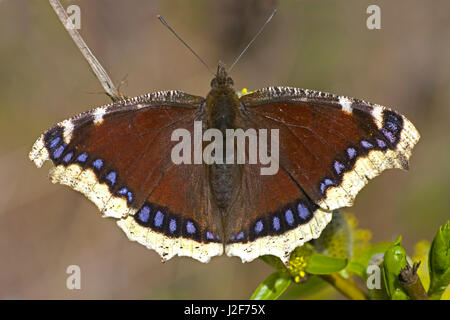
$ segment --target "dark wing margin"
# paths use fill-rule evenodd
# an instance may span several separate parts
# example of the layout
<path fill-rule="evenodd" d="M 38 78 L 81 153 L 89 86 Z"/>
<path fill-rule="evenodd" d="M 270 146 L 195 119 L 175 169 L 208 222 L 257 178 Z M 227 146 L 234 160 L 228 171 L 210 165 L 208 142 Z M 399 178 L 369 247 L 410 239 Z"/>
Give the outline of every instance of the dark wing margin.
<path fill-rule="evenodd" d="M 105 217 L 113 217 L 131 240 L 136 241 L 158 252 L 165 261 L 176 255 L 189 256 L 206 263 L 213 256 L 223 254 L 223 245 L 216 239 L 208 241 L 205 235 L 199 234 L 200 230 L 217 231 L 210 212 L 200 211 L 207 217 L 199 222 L 196 203 L 180 212 L 171 209 L 171 202 L 166 198 L 156 197 L 161 185 L 165 186 L 161 193 L 173 194 L 173 190 L 163 180 L 175 169 L 170 157 L 172 144 L 171 134 L 175 128 L 184 128 L 192 132 L 193 121 L 201 114 L 204 98 L 190 95 L 177 91 L 162 91 L 123 100 L 91 110 L 57 124 L 42 135 L 35 143 L 29 155 L 30 159 L 40 168 L 46 160 L 52 161 L 54 165 L 50 172 L 51 182 L 67 185 L 83 194 L 94 203 Z M 184 168 L 185 174 L 190 173 Z M 207 195 L 203 194 L 202 201 Z"/>
<path fill-rule="evenodd" d="M 351 206 L 357 194 L 369 181 L 386 169 L 393 168 L 407 169 L 413 147 L 418 142 L 420 135 L 412 123 L 404 116 L 386 107 L 347 97 L 309 90 L 287 87 L 269 87 L 241 97 L 240 101 L 253 120 L 259 123 L 261 127 L 280 128 L 280 166 L 284 167 L 312 200 L 324 210 L 333 210 L 338 208 Z"/>

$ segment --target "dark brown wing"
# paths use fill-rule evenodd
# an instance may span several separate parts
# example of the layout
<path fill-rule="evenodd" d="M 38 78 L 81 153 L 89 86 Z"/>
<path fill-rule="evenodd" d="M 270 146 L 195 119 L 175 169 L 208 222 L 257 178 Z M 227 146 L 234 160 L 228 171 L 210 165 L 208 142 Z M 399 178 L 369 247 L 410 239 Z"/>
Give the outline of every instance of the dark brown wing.
<path fill-rule="evenodd" d="M 224 246 L 219 242 L 221 225 L 216 222 L 212 214 L 204 167 L 200 165 L 174 165 L 171 159 L 171 150 L 178 141 L 171 141 L 172 131 L 182 128 L 192 133 L 194 120 L 202 115 L 201 107 L 205 99 L 175 91 L 166 91 L 133 98 L 95 109 L 60 123 L 42 135 L 35 144 L 29 156 L 39 168 L 45 160 L 51 160 L 55 166 L 50 173 L 52 181 L 67 185 L 83 194 L 96 204 L 104 216 L 117 218 L 119 226 L 125 231 L 129 238 L 157 251 L 166 260 L 175 255 L 189 256 L 204 262 L 209 261 L 210 257 L 222 254 Z"/>
<path fill-rule="evenodd" d="M 279 129 L 279 173 L 271 176 L 261 176 L 258 167 L 246 166 L 240 198 L 236 202 L 227 230 L 231 238 L 226 248 L 227 254 L 240 256 L 245 261 L 251 260 L 262 254 L 274 254 L 286 261 L 290 250 L 306 241 L 317 237 L 331 218 L 331 210 L 352 205 L 356 195 L 369 180 L 389 168 L 407 168 L 412 149 L 420 137 L 413 125 L 403 116 L 387 108 L 355 99 L 320 92 L 284 87 L 270 87 L 241 97 L 243 111 L 242 118 L 248 128 Z M 291 225 L 288 220 L 292 221 L 291 214 L 296 218 Z M 241 239 L 237 240 L 235 235 L 241 233 Z"/>

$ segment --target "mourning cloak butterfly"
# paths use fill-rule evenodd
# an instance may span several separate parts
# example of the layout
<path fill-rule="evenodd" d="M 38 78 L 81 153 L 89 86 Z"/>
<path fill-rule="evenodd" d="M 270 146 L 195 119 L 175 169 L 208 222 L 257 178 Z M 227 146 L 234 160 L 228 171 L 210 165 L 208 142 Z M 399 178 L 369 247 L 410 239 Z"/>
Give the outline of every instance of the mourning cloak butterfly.
<path fill-rule="evenodd" d="M 58 124 L 44 133 L 35 143 L 29 157 L 39 168 L 48 159 L 56 166 L 49 172 L 52 182 L 67 185 L 82 193 L 97 205 L 103 216 L 115 218 L 130 240 L 136 241 L 158 252 L 164 261 L 176 255 L 192 257 L 204 263 L 218 255 L 239 256 L 243 262 L 251 261 L 259 256 L 269 254 L 278 256 L 286 263 L 292 250 L 319 235 L 331 219 L 331 210 L 351 206 L 357 193 L 374 177 L 389 168 L 407 168 L 412 149 L 419 139 L 419 134 L 411 123 L 402 115 L 385 107 L 360 100 L 321 92 L 287 87 L 268 87 L 240 97 L 232 90 L 233 83 L 224 66 L 219 64 L 217 73 L 211 84 L 212 88 L 206 99 L 177 91 L 157 92 L 119 101 L 81 114 Z M 181 128 L 192 134 L 194 121 L 202 121 L 204 129 L 215 128 L 224 133 L 231 128 L 279 129 L 279 171 L 271 175 L 260 175 L 261 164 L 173 164 L 171 152 L 177 143 L 171 139 L 174 130 Z"/>

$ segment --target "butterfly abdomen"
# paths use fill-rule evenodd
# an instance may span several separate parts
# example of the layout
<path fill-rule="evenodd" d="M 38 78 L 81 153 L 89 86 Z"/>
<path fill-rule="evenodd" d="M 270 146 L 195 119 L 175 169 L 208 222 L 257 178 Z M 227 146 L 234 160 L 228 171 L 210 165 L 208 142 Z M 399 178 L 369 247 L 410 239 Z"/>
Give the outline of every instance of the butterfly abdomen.
<path fill-rule="evenodd" d="M 236 165 L 232 164 L 213 164 L 209 166 L 210 174 L 210 183 L 214 196 L 216 204 L 220 209 L 225 210 L 229 205 L 233 197 L 233 190 L 234 180 L 238 178 L 238 169 Z"/>
<path fill-rule="evenodd" d="M 223 141 L 223 164 L 215 163 L 208 166 L 210 187 L 216 204 L 222 211 L 226 211 L 232 201 L 236 192 L 235 186 L 240 185 L 240 167 L 234 163 L 230 164 L 226 162 L 226 129 L 236 129 L 236 120 L 238 112 L 239 101 L 233 89 L 226 87 L 221 88 L 213 89 L 207 97 L 206 104 L 208 124 L 208 128 L 214 128 L 222 131 Z"/>

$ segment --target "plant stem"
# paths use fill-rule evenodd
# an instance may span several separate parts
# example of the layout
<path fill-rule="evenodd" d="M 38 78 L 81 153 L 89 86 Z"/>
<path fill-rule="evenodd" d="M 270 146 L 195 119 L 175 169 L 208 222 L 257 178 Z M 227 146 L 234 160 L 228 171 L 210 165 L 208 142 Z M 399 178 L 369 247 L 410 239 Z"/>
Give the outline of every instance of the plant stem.
<path fill-rule="evenodd" d="M 123 99 L 124 97 L 118 90 L 114 84 L 105 70 L 91 51 L 77 30 L 72 24 L 71 21 L 62 5 L 59 0 L 49 0 L 49 2 L 52 7 L 63 25 L 67 31 L 90 66 L 92 70 L 103 87 L 106 93 L 113 101 L 117 101 Z"/>
<path fill-rule="evenodd" d="M 356 284 L 353 280 L 344 278 L 340 275 L 336 273 L 332 274 L 322 275 L 319 276 L 329 283 L 338 291 L 348 298 L 354 300 L 366 300 L 368 299 L 366 295 Z"/>
<path fill-rule="evenodd" d="M 408 265 L 403 269 L 401 271 L 399 275 L 399 281 L 402 286 L 405 290 L 409 297 L 415 300 L 425 300 L 429 299 L 429 298 L 417 273 L 417 271 L 420 265 L 420 261 L 419 263 L 414 263 L 412 268 Z"/>

